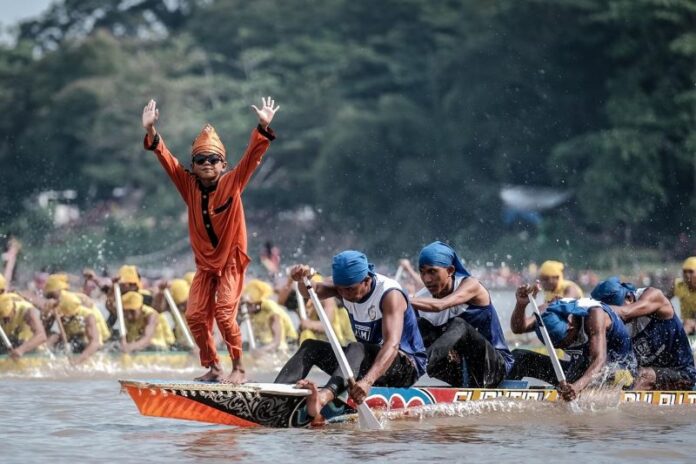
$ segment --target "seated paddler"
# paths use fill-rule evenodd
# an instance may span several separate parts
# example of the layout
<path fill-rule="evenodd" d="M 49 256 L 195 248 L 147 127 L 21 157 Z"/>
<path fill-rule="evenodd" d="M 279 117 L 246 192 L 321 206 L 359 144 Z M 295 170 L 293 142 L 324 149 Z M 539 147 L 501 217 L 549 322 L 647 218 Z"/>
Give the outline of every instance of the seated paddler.
<path fill-rule="evenodd" d="M 596 286 L 591 293 L 592 297 L 609 305 L 626 324 L 632 339 L 633 347 L 640 369 L 634 388 L 638 390 L 691 390 L 696 382 L 696 369 L 690 343 L 681 321 L 670 302 L 661 290 L 652 287 L 636 288 L 633 284 L 623 282 L 617 277 L 611 277 Z"/>
<path fill-rule="evenodd" d="M 349 314 L 354 335 L 357 341 L 350 343 L 343 349 L 357 381 L 349 386 L 340 369 L 329 342 L 311 339 L 305 340 L 296 353 L 285 365 L 276 379 L 275 383 L 294 383 L 312 389 L 312 395 L 308 400 L 308 415 L 317 417 L 323 406 L 347 389 L 351 397 L 359 404 L 365 400 L 372 386 L 411 387 L 426 370 L 426 351 L 418 328 L 416 313 L 400 285 L 392 279 L 374 272 L 374 267 L 363 253 L 349 249 L 334 256 L 332 264 L 332 279 L 311 283 L 319 299 L 338 298 Z M 323 388 L 318 389 L 312 381 L 297 382 L 306 377 L 314 365 L 331 376 Z M 292 267 L 291 275 L 294 280 L 300 282 L 305 277 L 311 277 L 310 268 L 304 264 Z M 307 297 L 307 290 L 301 285 L 303 296 Z"/>
<path fill-rule="evenodd" d="M 514 350 L 515 364 L 509 378 L 519 380 L 525 377 L 533 377 L 557 386 L 562 397 L 569 401 L 575 399 L 579 393 L 589 386 L 598 386 L 608 383 L 615 383 L 624 386 L 631 384 L 636 373 L 637 366 L 629 333 L 623 322 L 608 305 L 589 298 L 561 299 L 540 307 L 542 318 L 554 347 L 562 349 L 570 356 L 570 361 L 560 361 L 567 381 L 559 385 L 549 357 L 532 351 L 524 350 Z M 534 331 L 543 342 L 535 317 L 525 315 L 525 310 L 529 302 L 530 287 L 520 286 L 516 293 L 516 305 L 511 316 L 511 328 L 514 334 L 526 333 Z"/>
<path fill-rule="evenodd" d="M 456 387 L 494 388 L 503 380 L 512 367 L 514 361 L 505 339 L 496 310 L 487 289 L 466 270 L 453 247 L 438 241 L 428 245 L 421 250 L 418 262 L 420 277 L 425 287 L 417 292 L 410 302 L 419 315 L 419 327 L 427 349 L 428 359 L 427 374 Z"/>

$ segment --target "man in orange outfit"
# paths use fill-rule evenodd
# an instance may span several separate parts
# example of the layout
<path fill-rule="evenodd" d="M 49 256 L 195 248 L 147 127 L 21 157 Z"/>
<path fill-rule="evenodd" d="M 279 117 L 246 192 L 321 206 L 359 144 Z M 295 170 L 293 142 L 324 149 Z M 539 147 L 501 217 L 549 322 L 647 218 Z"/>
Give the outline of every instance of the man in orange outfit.
<path fill-rule="evenodd" d="M 268 126 L 279 108 L 269 96 L 260 109 L 252 105 L 260 124 L 253 130 L 246 151 L 235 168 L 226 173 L 226 149 L 212 126 L 206 125 L 193 143 L 192 150 L 191 171 L 185 169 L 166 147 L 162 138 L 155 128 L 159 112 L 153 99 L 143 109 L 142 123 L 147 133 L 144 142 L 145 148 L 154 152 L 188 207 L 189 234 L 197 268 L 191 287 L 186 313 L 188 324 L 200 351 L 201 364 L 210 371 L 195 380 L 220 381 L 237 384 L 247 381 L 242 361 L 242 345 L 241 332 L 236 320 L 238 305 L 243 288 L 244 272 L 250 260 L 246 253 L 247 249 L 246 227 L 241 194 L 275 136 Z M 216 321 L 232 359 L 233 369 L 229 376 L 224 377 L 215 346 L 212 329 Z"/>

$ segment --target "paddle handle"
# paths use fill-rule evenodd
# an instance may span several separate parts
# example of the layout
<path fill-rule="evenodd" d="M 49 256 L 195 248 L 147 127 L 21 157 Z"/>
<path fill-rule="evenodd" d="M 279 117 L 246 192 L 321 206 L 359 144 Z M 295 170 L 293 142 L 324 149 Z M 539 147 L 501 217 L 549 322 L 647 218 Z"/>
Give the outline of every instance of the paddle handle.
<path fill-rule="evenodd" d="M 306 309 L 305 302 L 304 298 L 299 288 L 299 283 L 295 281 L 293 284 L 293 288 L 296 296 L 298 313 L 300 320 L 306 320 L 308 317 Z"/>
<path fill-rule="evenodd" d="M 126 339 L 126 331 L 124 314 L 121 290 L 118 282 L 115 282 L 113 287 L 116 307 L 117 317 L 117 321 L 121 339 L 124 340 Z"/>
<path fill-rule="evenodd" d="M 257 346 L 256 343 L 250 316 L 246 303 L 241 305 L 240 310 L 242 317 L 242 322 L 246 330 L 248 336 L 249 350 L 255 350 Z"/>
<path fill-rule="evenodd" d="M 404 270 L 402 265 L 399 265 L 399 266 L 395 274 L 394 279 L 395 281 L 399 282 L 403 274 Z"/>
<path fill-rule="evenodd" d="M 169 289 L 165 288 L 163 292 L 165 298 L 178 326 L 183 331 L 186 341 L 190 348 L 195 348 L 195 344 L 192 336 L 190 332 L 189 328 L 173 298 Z"/>
<path fill-rule="evenodd" d="M 566 382 L 566 377 L 563 371 L 561 364 L 542 318 L 539 308 L 533 295 L 529 294 L 529 299 L 533 308 L 536 321 L 541 333 L 546 347 L 555 373 L 557 378 L 558 382 Z"/>
<path fill-rule="evenodd" d="M 3 343 L 8 350 L 12 350 L 14 348 L 13 347 L 6 333 L 0 324 L 0 339 L 1 337 Z"/>

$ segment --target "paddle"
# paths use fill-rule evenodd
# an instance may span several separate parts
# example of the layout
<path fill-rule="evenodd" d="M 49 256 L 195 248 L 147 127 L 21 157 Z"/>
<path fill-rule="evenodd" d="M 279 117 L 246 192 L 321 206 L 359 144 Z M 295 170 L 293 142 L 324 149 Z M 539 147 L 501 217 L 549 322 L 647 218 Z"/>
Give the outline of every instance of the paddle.
<path fill-rule="evenodd" d="M 306 287 L 315 309 L 323 326 L 329 342 L 336 357 L 343 376 L 350 382 L 355 381 L 353 372 L 346 358 L 342 348 L 336 336 L 331 324 L 317 295 L 313 288 L 309 279 L 305 276 L 302 281 Z M 369 430 L 381 430 L 383 427 L 370 409 L 366 402 L 362 402 L 358 407 L 359 424 L 361 428 Z"/>
<path fill-rule="evenodd" d="M 542 318 L 541 313 L 536 302 L 535 297 L 532 293 L 528 295 L 533 308 L 535 318 L 543 339 L 557 379 L 559 383 L 566 382 L 566 377 L 564 373 L 557 354 L 554 347 Z M 568 403 L 571 410 L 576 413 L 580 412 L 580 408 L 577 404 L 576 399 Z"/>
<path fill-rule="evenodd" d="M 176 323 L 181 329 L 183 333 L 187 343 L 193 350 L 196 346 L 194 342 L 188 326 L 182 316 L 180 311 L 173 298 L 169 289 L 165 288 L 163 291 L 164 296 L 173 315 L 175 319 Z"/>
<path fill-rule="evenodd" d="M 253 351 L 256 349 L 256 343 L 253 330 L 249 313 L 246 303 L 242 303 L 240 309 L 241 314 L 243 323 L 247 332 L 249 345 L 249 349 Z"/>
<path fill-rule="evenodd" d="M 3 343 L 6 347 L 9 353 L 13 348 L 12 344 L 9 339 L 1 325 L 0 326 L 0 339 L 1 337 Z"/>
<path fill-rule="evenodd" d="M 58 311 L 54 308 L 53 310 L 59 330 L 60 335 L 63 342 L 64 350 L 66 356 L 70 356 L 72 353 L 72 347 L 68 341 L 67 334 L 63 325 L 62 321 L 61 316 Z"/>
<path fill-rule="evenodd" d="M 300 291 L 298 282 L 293 282 L 293 288 L 296 296 L 298 313 L 300 320 L 304 320 L 308 318 L 304 298 Z"/>
<path fill-rule="evenodd" d="M 117 317 L 117 321 L 120 334 L 121 341 L 124 345 L 126 342 L 126 331 L 122 298 L 120 287 L 118 283 L 119 282 L 115 282 L 113 287 L 116 307 Z"/>
<path fill-rule="evenodd" d="M 404 270 L 402 265 L 400 264 L 395 274 L 394 279 L 395 281 L 400 282 L 401 276 L 402 278 L 403 272 Z"/>

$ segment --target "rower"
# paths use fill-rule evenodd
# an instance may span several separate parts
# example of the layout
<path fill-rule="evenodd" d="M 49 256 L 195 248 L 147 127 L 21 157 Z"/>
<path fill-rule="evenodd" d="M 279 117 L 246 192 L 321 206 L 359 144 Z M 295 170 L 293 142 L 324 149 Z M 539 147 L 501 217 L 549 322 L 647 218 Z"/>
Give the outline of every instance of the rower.
<path fill-rule="evenodd" d="M 374 267 L 361 252 L 349 250 L 334 256 L 332 266 L 333 279 L 311 284 L 320 299 L 335 297 L 340 299 L 349 313 L 356 342 L 348 344 L 344 351 L 357 381 L 349 387 L 340 369 L 329 342 L 314 340 L 305 340 L 297 352 L 285 365 L 276 379 L 276 383 L 296 383 L 313 391 L 307 402 L 309 416 L 317 416 L 323 406 L 347 389 L 354 400 L 360 405 L 367 396 L 372 385 L 394 387 L 410 387 L 424 373 L 427 361 L 425 348 L 418 328 L 416 314 L 403 290 L 397 282 L 373 271 Z M 332 376 L 326 385 L 318 390 L 312 382 L 299 380 L 305 378 L 314 365 Z M 304 264 L 292 267 L 291 276 L 295 281 L 300 282 L 311 275 L 310 268 Z M 306 288 L 301 284 L 303 296 L 307 295 Z"/>
<path fill-rule="evenodd" d="M 85 306 L 79 295 L 68 291 L 62 291 L 60 295 L 57 310 L 61 320 L 65 335 L 73 353 L 79 353 L 79 355 L 71 359 L 72 364 L 79 364 L 85 361 L 101 348 L 105 340 L 109 338 L 110 332 L 103 317 L 97 308 Z M 48 346 L 52 347 L 62 339 L 60 334 L 52 334 L 48 340 Z"/>
<path fill-rule="evenodd" d="M 15 360 L 20 358 L 24 355 L 33 351 L 46 342 L 47 337 L 42 323 L 40 317 L 40 312 L 30 303 L 15 294 L 9 293 L 2 293 L 0 296 L 0 324 L 11 343 L 14 348 L 8 351 L 9 356 Z M 5 346 L 0 344 L 0 350 L 6 350 Z"/>
<path fill-rule="evenodd" d="M 247 303 L 247 307 L 250 313 L 254 336 L 261 345 L 256 351 L 265 352 L 288 351 L 288 343 L 296 343 L 298 339 L 298 334 L 286 310 L 272 300 L 273 290 L 271 285 L 258 279 L 253 279 L 246 284 L 243 293 L 243 300 Z"/>
<path fill-rule="evenodd" d="M 419 327 L 427 348 L 428 358 L 427 372 L 430 377 L 436 378 L 456 387 L 468 386 L 480 388 L 490 388 L 498 386 L 513 366 L 513 357 L 506 343 L 496 310 L 487 289 L 465 269 L 453 248 L 441 242 L 433 242 L 421 250 L 418 262 L 421 280 L 426 287 L 417 292 L 411 303 L 419 315 Z M 463 378 L 469 379 L 466 385 Z"/>
<path fill-rule="evenodd" d="M 633 347 L 640 367 L 639 374 L 634 389 L 639 390 L 691 390 L 696 383 L 696 368 L 688 337 L 679 318 L 669 300 L 658 288 L 637 288 L 629 283 L 622 283 L 618 277 L 611 277 L 596 286 L 592 293 L 592 297 L 610 305 L 626 324 L 632 337 Z"/>
<path fill-rule="evenodd" d="M 564 349 L 571 358 L 570 361 L 560 361 L 568 381 L 559 385 L 549 357 L 532 351 L 518 349 L 514 350 L 515 364 L 509 376 L 510 379 L 519 380 L 525 377 L 533 377 L 558 386 L 561 396 L 568 401 L 575 399 L 578 394 L 587 387 L 602 383 L 604 371 L 610 369 L 608 377 L 613 376 L 616 383 L 631 383 L 626 380 L 626 370 L 633 376 L 636 370 L 636 362 L 630 336 L 625 325 L 609 306 L 598 301 L 588 298 L 574 299 L 565 298 L 541 306 L 543 322 L 547 329 L 554 347 Z M 525 315 L 525 310 L 529 302 L 530 287 L 520 286 L 516 293 L 516 305 L 511 316 L 511 328 L 513 333 L 518 334 L 536 331 L 538 338 L 543 341 L 535 317 Z"/>
<path fill-rule="evenodd" d="M 575 282 L 564 279 L 564 264 L 558 261 L 550 260 L 543 262 L 539 270 L 539 279 L 541 286 L 544 291 L 544 301 L 548 303 L 555 299 L 562 298 L 581 298 L 584 296 L 581 288 Z"/>
<path fill-rule="evenodd" d="M 124 265 L 119 268 L 118 276 L 111 285 L 105 285 L 101 287 L 103 292 L 107 294 L 106 303 L 106 308 L 109 313 L 109 317 L 107 323 L 109 327 L 113 327 L 117 320 L 117 315 L 115 297 L 113 285 L 119 284 L 121 295 L 124 295 L 129 292 L 136 292 L 142 294 L 144 303 L 149 306 L 154 303 L 151 293 L 143 288 L 141 276 L 136 266 L 132 265 Z"/>
<path fill-rule="evenodd" d="M 143 295 L 136 291 L 132 291 L 123 295 L 122 300 L 123 304 L 126 332 L 126 343 L 121 345 L 121 350 L 127 353 L 134 351 L 147 350 L 168 350 L 175 340 L 173 332 L 166 318 L 163 314 L 159 314 L 155 309 L 143 303 Z"/>
<path fill-rule="evenodd" d="M 680 303 L 681 317 L 683 321 L 684 328 L 689 335 L 696 334 L 696 257 L 689 257 L 684 262 L 682 266 L 682 278 L 676 278 L 668 294 L 670 301 L 673 297 L 677 297 Z"/>

